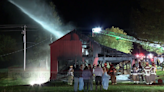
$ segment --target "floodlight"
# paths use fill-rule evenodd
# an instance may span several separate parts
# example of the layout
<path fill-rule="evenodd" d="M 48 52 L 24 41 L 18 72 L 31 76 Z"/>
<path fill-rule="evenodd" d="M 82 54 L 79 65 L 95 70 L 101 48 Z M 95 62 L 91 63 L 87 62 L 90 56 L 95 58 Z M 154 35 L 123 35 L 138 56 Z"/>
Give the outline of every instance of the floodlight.
<path fill-rule="evenodd" d="M 101 30 L 103 30 L 99 27 L 95 27 L 97 28 L 92 28 L 92 32 L 96 33 L 100 33 Z"/>

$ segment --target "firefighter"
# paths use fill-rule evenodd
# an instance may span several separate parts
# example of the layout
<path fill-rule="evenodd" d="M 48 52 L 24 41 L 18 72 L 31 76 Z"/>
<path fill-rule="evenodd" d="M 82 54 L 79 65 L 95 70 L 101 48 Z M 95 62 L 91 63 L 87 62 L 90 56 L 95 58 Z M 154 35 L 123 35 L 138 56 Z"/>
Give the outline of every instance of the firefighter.
<path fill-rule="evenodd" d="M 73 81 L 73 78 L 74 74 L 73 76 L 74 69 L 73 71 L 73 66 L 71 65 L 67 75 L 68 75 L 68 85 L 72 85 Z"/>
<path fill-rule="evenodd" d="M 143 67 L 140 61 L 139 64 L 138 70 L 139 68 L 138 73 L 139 81 L 142 81 L 140 80 L 144 81 L 143 71 Z"/>
<path fill-rule="evenodd" d="M 133 82 L 138 84 L 139 83 L 138 72 L 139 69 L 138 68 L 134 63 L 131 71 L 132 77 Z"/>
<path fill-rule="evenodd" d="M 151 80 L 150 84 L 152 84 L 154 82 L 155 84 L 156 71 L 156 64 L 155 66 L 154 61 L 152 64 L 150 78 L 151 76 Z"/>
<path fill-rule="evenodd" d="M 145 65 L 144 70 L 145 80 L 147 85 L 150 84 L 151 84 L 151 82 L 150 71 L 151 69 L 148 62 L 146 62 L 146 67 Z"/>
<path fill-rule="evenodd" d="M 113 64 L 112 65 L 111 63 L 110 68 L 108 72 L 110 73 L 108 73 L 111 77 L 111 79 L 112 85 L 117 84 L 116 81 L 116 70 Z"/>

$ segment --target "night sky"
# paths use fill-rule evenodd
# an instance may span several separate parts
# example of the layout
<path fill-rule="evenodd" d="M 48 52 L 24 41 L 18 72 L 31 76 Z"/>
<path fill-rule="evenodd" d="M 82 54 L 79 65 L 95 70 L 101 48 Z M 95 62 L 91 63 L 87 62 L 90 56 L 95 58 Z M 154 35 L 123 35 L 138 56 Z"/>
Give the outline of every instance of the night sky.
<path fill-rule="evenodd" d="M 130 13 L 132 6 L 133 2 L 129 2 L 132 0 L 50 0 L 53 1 L 57 8 L 58 12 L 61 16 L 66 22 L 73 22 L 79 27 L 91 29 L 92 28 L 98 26 L 105 28 L 112 27 L 110 26 L 115 26 L 124 29 L 129 29 L 129 23 Z"/>
<path fill-rule="evenodd" d="M 133 33 L 132 32 L 132 30 L 130 28 L 130 14 L 132 7 L 136 7 L 137 5 L 135 1 L 135 0 L 131 1 L 133 0 L 46 0 L 47 3 L 52 2 L 56 5 L 56 9 L 61 18 L 64 24 L 65 23 L 66 24 L 71 22 L 76 28 L 86 32 L 90 32 L 93 27 L 95 27 L 99 26 L 105 29 L 105 28 L 109 28 L 113 26 L 118 27 L 122 29 L 129 34 Z M 15 6 L 10 3 L 6 0 L 0 0 L 0 25 L 11 24 L 23 24 L 38 25 L 38 24 L 22 12 Z M 20 42 L 22 40 L 21 38 Z M 19 38 L 20 39 L 21 35 Z"/>
<path fill-rule="evenodd" d="M 71 22 L 71 23 L 75 24 L 76 27 L 85 28 L 89 30 L 91 30 L 91 28 L 98 26 L 100 26 L 104 28 L 108 28 L 112 26 L 118 27 L 124 29 L 129 32 L 130 31 L 129 26 L 129 21 L 131 9 L 135 2 L 131 2 L 131 0 L 45 0 L 48 2 L 53 2 L 56 6 L 57 11 L 64 22 L 65 23 Z M 0 13 L 1 11 L 0 18 L 0 24 L 32 24 L 36 25 L 35 22 L 26 15 L 23 13 L 16 7 L 10 3 L 5 0 L 0 0 Z"/>

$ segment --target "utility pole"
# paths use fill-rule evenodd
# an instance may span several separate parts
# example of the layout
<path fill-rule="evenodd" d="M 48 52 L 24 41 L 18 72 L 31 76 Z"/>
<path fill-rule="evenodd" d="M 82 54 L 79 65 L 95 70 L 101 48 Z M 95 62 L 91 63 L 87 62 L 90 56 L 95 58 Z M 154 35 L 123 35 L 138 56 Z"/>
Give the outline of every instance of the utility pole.
<path fill-rule="evenodd" d="M 24 25 L 24 27 L 22 28 L 24 28 L 22 32 L 22 34 L 24 34 L 23 38 L 24 46 L 24 72 L 26 68 L 26 27 L 28 26 Z"/>
<path fill-rule="evenodd" d="M 94 30 L 92 28 L 92 37 L 94 37 Z"/>

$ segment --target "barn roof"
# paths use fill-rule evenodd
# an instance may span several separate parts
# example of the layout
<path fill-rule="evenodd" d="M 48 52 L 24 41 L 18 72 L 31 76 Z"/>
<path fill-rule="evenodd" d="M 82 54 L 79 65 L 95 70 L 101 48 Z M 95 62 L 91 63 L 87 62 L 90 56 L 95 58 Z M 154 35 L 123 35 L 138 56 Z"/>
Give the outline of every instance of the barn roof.
<path fill-rule="evenodd" d="M 76 33 L 79 37 L 81 39 L 88 39 L 86 40 L 90 41 L 95 44 L 101 47 L 102 48 L 107 50 L 110 51 L 110 54 L 113 54 L 117 56 L 128 57 L 135 57 L 133 55 L 122 52 L 112 48 L 102 45 L 98 42 L 93 39 L 91 38 L 93 37 L 90 37 L 81 32 L 74 30 L 70 32 L 65 35 L 57 40 L 50 44 L 51 45 L 57 41 L 61 40 L 63 38 L 67 35 L 69 34 Z"/>
<path fill-rule="evenodd" d="M 98 45 L 102 48 L 108 50 L 113 53 L 117 54 L 118 55 L 129 57 L 135 57 L 133 55 L 122 52 L 112 48 L 102 45 L 98 42 L 93 39 L 91 38 L 93 37 L 90 37 L 78 31 L 72 30 L 74 31 L 69 32 L 71 33 L 74 32 L 78 35 L 80 39 L 87 39 L 93 43 L 97 44 Z"/>

